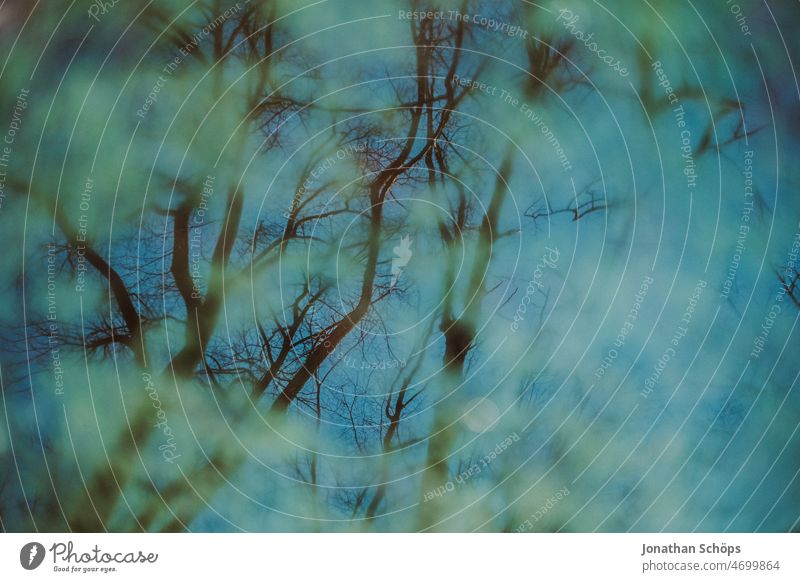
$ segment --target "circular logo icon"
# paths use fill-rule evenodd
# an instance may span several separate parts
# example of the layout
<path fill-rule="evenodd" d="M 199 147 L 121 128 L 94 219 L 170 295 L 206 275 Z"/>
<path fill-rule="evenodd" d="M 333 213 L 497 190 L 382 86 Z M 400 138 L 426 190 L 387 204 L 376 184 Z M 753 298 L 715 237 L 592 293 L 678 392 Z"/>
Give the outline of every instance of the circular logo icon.
<path fill-rule="evenodd" d="M 32 570 L 41 565 L 45 557 L 45 549 L 43 545 L 37 542 L 30 542 L 23 546 L 20 552 L 20 562 L 23 568 L 27 570 Z"/>

